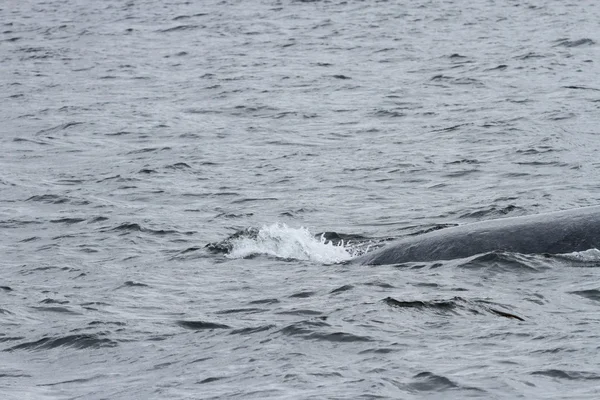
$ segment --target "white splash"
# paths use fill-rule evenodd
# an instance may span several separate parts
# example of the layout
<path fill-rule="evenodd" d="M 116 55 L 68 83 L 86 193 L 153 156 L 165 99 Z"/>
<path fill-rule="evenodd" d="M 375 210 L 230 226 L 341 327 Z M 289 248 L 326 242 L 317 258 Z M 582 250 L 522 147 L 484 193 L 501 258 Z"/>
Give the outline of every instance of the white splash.
<path fill-rule="evenodd" d="M 600 250 L 594 248 L 588 250 L 577 252 L 562 254 L 563 258 L 571 259 L 575 261 L 591 262 L 595 262 L 600 260 Z"/>
<path fill-rule="evenodd" d="M 232 241 L 232 249 L 227 257 L 234 258 L 244 258 L 252 255 L 261 254 L 281 258 L 303 260 L 308 260 L 320 263 L 331 264 L 349 260 L 354 256 L 345 248 L 343 242 L 336 246 L 323 238 L 317 239 L 305 228 L 291 228 L 282 223 L 277 223 L 262 227 L 255 238 L 242 237 Z"/>

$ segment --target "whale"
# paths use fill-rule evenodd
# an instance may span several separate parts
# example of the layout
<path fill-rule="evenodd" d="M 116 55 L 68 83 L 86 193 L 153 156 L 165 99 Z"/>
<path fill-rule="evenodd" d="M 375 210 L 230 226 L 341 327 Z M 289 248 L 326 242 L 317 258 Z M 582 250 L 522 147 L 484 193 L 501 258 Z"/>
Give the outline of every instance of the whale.
<path fill-rule="evenodd" d="M 407 237 L 391 242 L 383 247 L 355 258 L 352 262 L 367 265 L 401 264 L 411 262 L 426 262 L 459 259 L 485 253 L 498 252 L 508 252 L 526 254 L 562 254 L 585 251 L 591 249 L 600 249 L 600 206 L 586 207 L 546 213 L 489 220 L 440 229 L 419 235 Z"/>

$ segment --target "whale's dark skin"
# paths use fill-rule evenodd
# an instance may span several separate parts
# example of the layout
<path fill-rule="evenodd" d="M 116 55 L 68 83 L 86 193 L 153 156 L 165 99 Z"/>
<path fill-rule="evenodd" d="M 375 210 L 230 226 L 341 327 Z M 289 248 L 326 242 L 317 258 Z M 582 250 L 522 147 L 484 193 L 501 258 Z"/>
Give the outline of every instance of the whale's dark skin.
<path fill-rule="evenodd" d="M 384 247 L 356 258 L 353 262 L 368 265 L 394 264 L 410 262 L 422 262 L 463 258 L 494 251 L 513 252 L 527 254 L 558 254 L 582 251 L 594 248 L 600 249 L 600 206 L 588 207 L 542 214 L 491 220 L 438 230 L 420 235 L 409 237 L 390 243 Z"/>

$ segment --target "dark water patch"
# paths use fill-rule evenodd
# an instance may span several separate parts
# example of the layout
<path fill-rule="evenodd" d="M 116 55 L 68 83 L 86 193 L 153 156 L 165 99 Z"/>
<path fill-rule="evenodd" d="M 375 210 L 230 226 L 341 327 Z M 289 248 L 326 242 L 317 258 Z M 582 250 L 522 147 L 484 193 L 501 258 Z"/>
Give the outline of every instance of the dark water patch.
<path fill-rule="evenodd" d="M 371 342 L 374 340 L 368 337 L 344 332 L 334 332 L 332 333 L 313 333 L 305 336 L 304 338 L 310 340 L 316 340 L 334 342 Z"/>
<path fill-rule="evenodd" d="M 288 297 L 293 298 L 306 298 L 314 296 L 316 293 L 317 292 L 309 291 L 303 291 L 291 295 Z"/>
<path fill-rule="evenodd" d="M 224 112 L 219 110 L 203 109 L 195 108 L 191 108 L 183 111 L 184 113 L 191 114 L 221 114 Z"/>
<path fill-rule="evenodd" d="M 409 383 L 409 387 L 416 391 L 423 392 L 442 392 L 449 389 L 455 389 L 460 386 L 449 379 L 443 376 L 437 375 L 430 372 L 421 372 L 413 377 L 413 381 Z"/>
<path fill-rule="evenodd" d="M 287 315 L 306 316 L 319 316 L 323 314 L 321 311 L 312 310 L 308 309 L 293 309 L 295 310 L 277 311 L 276 314 L 283 315 Z"/>
<path fill-rule="evenodd" d="M 61 235 L 52 237 L 52 240 L 54 240 L 69 239 L 77 237 L 78 236 L 71 234 L 64 234 L 66 235 Z"/>
<path fill-rule="evenodd" d="M 273 197 L 266 197 L 262 198 L 245 198 L 231 201 L 232 204 L 239 204 L 253 202 L 273 201 L 276 201 L 280 199 Z"/>
<path fill-rule="evenodd" d="M 349 77 L 341 74 L 337 74 L 339 75 L 333 75 L 333 79 L 334 78 L 342 80 L 346 80 L 353 79 Z"/>
<path fill-rule="evenodd" d="M 387 354 L 399 351 L 397 349 L 387 348 L 372 348 L 374 349 L 369 349 L 360 351 L 358 354 Z"/>
<path fill-rule="evenodd" d="M 39 311 L 46 312 L 60 313 L 69 314 L 75 314 L 79 315 L 80 313 L 73 311 L 70 309 L 63 307 L 57 307 L 59 306 L 51 307 L 46 307 L 36 306 L 34 307 L 30 307 L 32 308 Z"/>
<path fill-rule="evenodd" d="M 449 301 L 400 301 L 395 299 L 391 297 L 386 297 L 383 301 L 387 304 L 394 307 L 406 309 L 428 309 L 437 310 L 443 312 L 451 311 L 457 308 L 456 302 L 451 300 Z"/>
<path fill-rule="evenodd" d="M 379 109 L 372 112 L 372 115 L 376 117 L 391 118 L 397 118 L 404 117 L 407 115 L 403 112 L 392 109 L 387 110 L 385 109 Z M 402 108 L 398 109 L 402 111 Z"/>
<path fill-rule="evenodd" d="M 449 162 L 446 162 L 445 165 L 450 165 L 469 164 L 480 164 L 482 163 L 478 160 L 474 159 L 469 159 L 466 158 L 462 159 Z"/>
<path fill-rule="evenodd" d="M 185 51 L 180 51 L 173 55 L 168 55 L 164 56 L 165 58 L 176 57 L 183 57 L 189 55 L 189 53 Z"/>
<path fill-rule="evenodd" d="M 166 168 L 178 170 L 188 169 L 192 167 L 186 163 L 182 162 L 178 162 L 178 163 L 167 165 Z"/>
<path fill-rule="evenodd" d="M 533 371 L 530 375 L 540 375 L 558 379 L 569 380 L 585 381 L 590 380 L 600 380 L 600 376 L 596 373 L 581 371 L 568 371 L 557 369 L 546 369 L 548 370 Z"/>
<path fill-rule="evenodd" d="M 89 220 L 89 223 L 94 223 L 101 222 L 105 221 L 109 219 L 108 217 L 98 216 L 100 217 L 91 218 L 93 219 Z"/>
<path fill-rule="evenodd" d="M 598 289 L 591 289 L 589 290 L 576 291 L 568 292 L 591 300 L 600 302 L 600 290 Z"/>
<path fill-rule="evenodd" d="M 34 140 L 26 138 L 25 138 L 18 137 L 13 139 L 13 142 L 20 143 L 31 143 L 44 146 L 50 144 L 46 141 L 40 140 Z"/>
<path fill-rule="evenodd" d="M 57 133 L 79 125 L 83 125 L 83 122 L 76 122 L 72 121 L 74 122 L 69 122 L 52 127 L 51 128 L 43 129 L 37 132 L 36 135 L 46 135 L 52 133 Z"/>
<path fill-rule="evenodd" d="M 568 353 L 572 353 L 577 351 L 571 348 L 561 347 L 557 347 L 555 348 L 543 349 L 532 351 L 531 354 L 553 354 Z"/>
<path fill-rule="evenodd" d="M 555 41 L 555 46 L 566 47 L 570 48 L 574 47 L 589 46 L 596 44 L 595 43 L 592 39 L 586 38 L 576 40 L 562 39 L 560 39 Z"/>
<path fill-rule="evenodd" d="M 231 309 L 216 311 L 215 314 L 230 314 L 249 313 L 247 314 L 264 312 L 266 311 L 265 309 L 257 308 L 242 308 L 238 309 Z"/>
<path fill-rule="evenodd" d="M 69 384 L 79 384 L 88 382 L 101 378 L 105 377 L 107 375 L 100 374 L 102 375 L 97 375 L 92 377 L 86 378 L 81 378 L 62 381 L 52 383 L 40 384 L 36 385 L 41 387 L 48 386 L 66 385 Z"/>
<path fill-rule="evenodd" d="M 526 320 L 514 314 L 509 313 L 504 311 L 491 308 L 488 307 L 488 310 L 493 313 L 500 316 L 511 319 L 515 319 L 520 321 L 524 321 Z"/>
<path fill-rule="evenodd" d="M 103 232 L 109 231 L 114 232 L 138 232 L 142 231 L 142 227 L 139 224 L 135 223 L 125 223 L 121 224 L 116 227 L 108 229 L 103 228 L 103 229 L 99 230 Z"/>
<path fill-rule="evenodd" d="M 201 249 L 201 247 L 189 247 L 179 252 L 179 254 L 185 254 L 189 253 L 194 252 Z"/>
<path fill-rule="evenodd" d="M 208 377 L 208 378 L 195 382 L 198 384 L 205 384 L 215 382 L 224 379 L 228 378 L 226 377 Z"/>
<path fill-rule="evenodd" d="M 515 253 L 496 251 L 477 255 L 471 258 L 466 259 L 459 264 L 460 268 L 475 269 L 484 269 L 493 270 L 499 272 L 537 272 L 549 268 L 548 265 L 535 258 L 535 255 L 526 255 Z"/>
<path fill-rule="evenodd" d="M 189 231 L 183 232 L 175 230 L 152 229 L 150 228 L 144 227 L 137 223 L 132 223 L 126 222 L 112 228 L 104 227 L 99 230 L 101 232 L 122 232 L 122 234 L 126 234 L 134 232 L 141 232 L 159 236 L 181 234 L 188 235 L 192 235 L 196 232 Z"/>
<path fill-rule="evenodd" d="M 196 14 L 188 15 L 181 15 L 173 18 L 173 20 L 190 19 L 188 18 L 197 17 L 206 16 L 210 14 L 208 13 L 194 13 Z"/>
<path fill-rule="evenodd" d="M 322 321 L 314 320 L 303 320 L 305 321 L 300 321 L 289 325 L 282 329 L 281 332 L 292 335 L 298 334 L 311 333 L 318 329 L 331 327 L 328 323 Z"/>
<path fill-rule="evenodd" d="M 342 286 L 337 288 L 330 291 L 330 294 L 335 294 L 345 292 L 353 289 L 355 287 L 352 285 L 344 285 Z"/>
<path fill-rule="evenodd" d="M 44 203 L 49 204 L 63 204 L 68 203 L 71 201 L 69 199 L 58 195 L 48 194 L 44 194 L 46 195 L 38 195 L 32 196 L 26 199 L 25 201 L 32 201 Z"/>
<path fill-rule="evenodd" d="M 414 283 L 413 286 L 418 287 L 422 287 L 437 288 L 441 287 L 441 285 L 436 283 L 424 282 L 416 282 L 418 283 Z"/>
<path fill-rule="evenodd" d="M 267 331 L 275 328 L 277 326 L 270 324 L 269 325 L 265 325 L 256 327 L 250 327 L 238 329 L 235 329 L 230 332 L 231 335 L 248 335 L 261 332 Z"/>
<path fill-rule="evenodd" d="M 203 321 L 197 320 L 199 321 L 191 321 L 182 320 L 175 322 L 180 326 L 187 329 L 196 330 L 201 330 L 224 329 L 230 329 L 231 327 L 227 325 L 216 323 Z"/>
<path fill-rule="evenodd" d="M 576 118 L 577 114 L 570 112 L 551 112 L 550 113 L 546 113 L 544 114 L 548 116 L 545 118 L 551 121 L 559 121 Z"/>
<path fill-rule="evenodd" d="M 15 314 L 5 309 L 1 308 L 0 309 L 0 314 L 12 315 Z"/>
<path fill-rule="evenodd" d="M 563 167 L 567 167 L 571 166 L 567 163 L 564 163 L 556 161 L 525 161 L 521 162 L 515 162 L 516 165 L 520 165 L 539 166 L 544 166 Z"/>
<path fill-rule="evenodd" d="M 375 281 L 373 282 L 367 282 L 362 285 L 367 286 L 374 286 L 385 289 L 392 289 L 396 287 L 391 284 L 385 282 Z"/>
<path fill-rule="evenodd" d="M 528 53 L 521 55 L 515 57 L 515 59 L 522 60 L 535 59 L 542 58 L 546 58 L 549 56 L 547 55 L 534 52 L 528 52 Z"/>
<path fill-rule="evenodd" d="M 330 325 L 321 321 L 301 321 L 285 327 L 279 331 L 279 332 L 288 336 L 296 336 L 308 340 L 335 342 L 369 342 L 373 341 L 371 338 L 344 332 L 335 332 L 329 333 L 320 331 L 324 328 L 330 327 Z"/>
<path fill-rule="evenodd" d="M 596 91 L 600 91 L 600 89 L 596 88 L 589 87 L 583 86 L 564 86 L 562 87 L 567 89 L 582 90 L 587 90 Z"/>
<path fill-rule="evenodd" d="M 25 339 L 25 337 L 23 336 L 2 336 L 3 334 L 1 335 L 0 336 L 0 343 L 8 342 L 12 342 Z"/>
<path fill-rule="evenodd" d="M 455 85 L 471 85 L 476 87 L 481 88 L 485 87 L 485 84 L 480 80 L 472 78 L 457 78 L 451 82 Z"/>
<path fill-rule="evenodd" d="M 96 320 L 88 323 L 89 326 L 106 325 L 125 326 L 126 326 L 126 323 L 117 321 L 100 321 Z"/>
<path fill-rule="evenodd" d="M 105 136 L 119 136 L 130 135 L 134 134 L 134 132 L 122 130 L 123 131 L 119 131 L 112 133 L 106 133 Z"/>
<path fill-rule="evenodd" d="M 208 193 L 191 193 L 187 192 L 189 193 L 183 193 L 182 195 L 183 197 L 200 198 L 204 198 L 212 196 Z M 229 193 L 225 195 L 237 196 L 236 195 L 238 194 L 234 193 Z M 221 195 L 217 193 L 218 194 L 213 194 L 212 195 L 217 196 Z"/>
<path fill-rule="evenodd" d="M 468 170 L 456 171 L 450 172 L 443 175 L 444 177 L 453 178 L 465 177 L 465 176 L 481 172 L 481 170 L 479 169 L 466 169 Z"/>
<path fill-rule="evenodd" d="M 268 141 L 267 144 L 270 145 L 293 146 L 304 146 L 311 147 L 314 145 L 295 143 L 297 142 L 292 142 L 285 140 L 275 140 L 271 141 Z M 299 113 L 295 111 L 284 111 L 286 112 L 281 112 L 276 114 L 273 118 L 278 119 L 280 119 L 288 117 L 295 117 L 299 115 Z"/>
<path fill-rule="evenodd" d="M 504 207 L 500 207 L 492 206 L 485 209 L 479 210 L 474 211 L 462 214 L 458 217 L 461 219 L 484 219 L 482 218 L 491 219 L 494 217 L 503 216 L 512 213 L 516 211 L 524 211 L 523 209 L 517 206 L 513 205 L 508 205 Z"/>
<path fill-rule="evenodd" d="M 45 304 L 67 304 L 70 302 L 67 300 L 58 300 L 49 298 L 43 299 L 45 300 L 40 301 L 40 303 Z"/>
<path fill-rule="evenodd" d="M 474 124 L 470 123 L 462 123 L 464 124 L 459 124 L 444 128 L 441 128 L 430 131 L 431 133 L 440 132 L 452 132 L 457 130 L 463 127 L 467 126 L 471 126 Z"/>
<path fill-rule="evenodd" d="M 25 273 L 41 271 L 60 270 L 68 270 L 68 267 L 62 268 L 56 266 L 52 266 L 44 265 L 42 266 L 35 267 L 28 271 L 24 271 Z"/>
<path fill-rule="evenodd" d="M 251 301 L 247 304 L 276 304 L 280 302 L 278 299 L 274 298 L 266 298 L 268 299 L 263 299 Z"/>
<path fill-rule="evenodd" d="M 148 168 L 144 168 L 140 170 L 139 169 L 138 173 L 143 174 L 154 174 L 158 173 L 158 171 L 153 169 Z"/>
<path fill-rule="evenodd" d="M 54 349 L 54 348 L 65 347 L 80 349 L 94 349 L 110 347 L 117 347 L 117 342 L 107 338 L 100 338 L 99 336 L 91 334 L 82 334 L 78 335 L 73 335 L 54 337 L 46 337 L 34 342 L 27 342 L 3 350 L 9 352 L 20 350 L 32 351 Z"/>
<path fill-rule="evenodd" d="M 215 219 L 221 218 L 230 219 L 246 218 L 254 215 L 254 213 L 238 213 L 240 214 L 232 213 L 221 213 L 217 215 L 216 214 Z"/>
<path fill-rule="evenodd" d="M 22 240 L 19 240 L 19 243 L 24 243 L 33 242 L 37 241 L 41 239 L 39 236 L 31 236 L 33 237 L 26 238 Z M 1 224 L 0 226 L 2 226 Z"/>
<path fill-rule="evenodd" d="M 147 153 L 162 151 L 167 150 L 171 150 L 171 147 L 166 146 L 168 147 L 156 147 L 144 148 L 127 152 L 126 155 L 140 154 Z"/>
<path fill-rule="evenodd" d="M 85 181 L 78 179 L 60 179 L 55 182 L 60 185 L 71 186 L 75 186 L 83 183 Z"/>
<path fill-rule="evenodd" d="M 105 302 L 102 302 L 95 301 L 91 302 L 87 302 L 81 303 L 79 304 L 84 307 L 95 306 L 110 306 L 110 304 Z"/>
<path fill-rule="evenodd" d="M 193 360 L 187 364 L 193 364 L 195 363 L 207 361 L 212 359 L 214 357 L 204 357 Z"/>
<path fill-rule="evenodd" d="M 503 64 L 502 64 L 495 67 L 484 70 L 485 71 L 489 72 L 490 71 L 503 71 L 507 69 L 508 67 L 507 65 Z"/>
<path fill-rule="evenodd" d="M 106 181 L 115 180 L 121 181 L 128 180 L 134 180 L 132 179 L 125 179 L 120 176 L 122 175 L 112 175 L 114 176 L 109 176 L 105 178 L 97 180 L 96 183 L 101 183 Z"/>
<path fill-rule="evenodd" d="M 50 220 L 51 223 L 59 223 L 68 224 L 66 225 L 74 224 L 82 222 L 86 220 L 85 218 L 59 218 L 61 219 Z"/>
<path fill-rule="evenodd" d="M 118 289 L 125 287 L 149 287 L 149 285 L 142 283 L 131 281 L 127 281 L 122 285 L 117 288 Z"/>
<path fill-rule="evenodd" d="M 147 338 L 146 340 L 151 341 L 156 341 L 158 342 L 166 340 L 174 336 L 173 334 L 164 334 L 160 335 L 154 335 Z"/>
<path fill-rule="evenodd" d="M 436 82 L 450 81 L 454 79 L 453 77 L 448 76 L 441 74 L 440 74 L 432 77 L 430 80 Z"/>
<path fill-rule="evenodd" d="M 480 315 L 486 313 L 520 321 L 524 321 L 524 319 L 514 314 L 490 307 L 491 302 L 480 300 L 474 300 L 470 301 L 460 297 L 455 297 L 449 300 L 438 300 L 422 301 L 418 300 L 408 301 L 400 301 L 388 296 L 382 301 L 392 307 L 409 310 L 414 310 L 431 311 L 437 314 L 446 315 L 458 315 L 462 314 L 473 315 Z"/>
<path fill-rule="evenodd" d="M 31 375 L 22 373 L 0 373 L 0 378 L 12 378 L 27 377 L 31 377 Z"/>
<path fill-rule="evenodd" d="M 517 154 L 530 155 L 536 155 L 549 153 L 558 151 L 556 149 L 550 146 L 540 146 L 538 147 L 525 149 L 521 149 L 516 151 Z"/>

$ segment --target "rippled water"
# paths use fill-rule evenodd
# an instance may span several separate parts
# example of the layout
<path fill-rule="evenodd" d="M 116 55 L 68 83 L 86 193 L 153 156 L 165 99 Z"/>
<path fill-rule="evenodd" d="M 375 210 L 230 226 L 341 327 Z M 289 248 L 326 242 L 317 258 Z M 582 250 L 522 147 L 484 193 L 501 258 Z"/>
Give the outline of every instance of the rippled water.
<path fill-rule="evenodd" d="M 595 2 L 532 1 L 200 1 L 7 1 L 0 4 L 0 130 L 0 392 L 5 399 L 287 398 L 291 399 L 420 398 L 597 398 L 600 388 L 599 326 L 600 276 L 597 250 L 563 256 L 493 253 L 444 262 L 371 267 L 338 263 L 390 239 L 442 226 L 599 204 L 599 7 Z M 240 236 L 225 255 L 205 247 L 238 232 Z"/>

